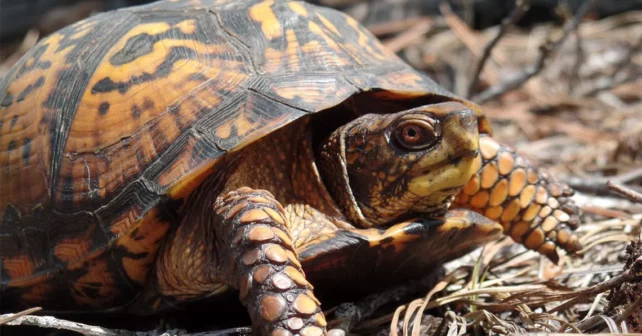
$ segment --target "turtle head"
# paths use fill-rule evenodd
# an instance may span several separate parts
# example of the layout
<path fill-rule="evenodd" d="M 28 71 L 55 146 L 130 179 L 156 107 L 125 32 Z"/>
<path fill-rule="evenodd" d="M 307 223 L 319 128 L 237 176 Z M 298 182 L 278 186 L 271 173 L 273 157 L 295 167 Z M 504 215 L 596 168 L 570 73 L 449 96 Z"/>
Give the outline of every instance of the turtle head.
<path fill-rule="evenodd" d="M 455 196 L 471 178 L 474 172 L 473 162 L 479 151 L 477 119 L 473 111 L 461 103 L 447 102 L 432 105 L 428 105 L 392 114 L 366 114 L 336 129 L 319 147 L 317 158 L 318 169 L 326 186 L 345 215 L 355 224 L 364 227 L 382 226 L 408 217 L 420 215 L 425 216 L 444 214 Z"/>

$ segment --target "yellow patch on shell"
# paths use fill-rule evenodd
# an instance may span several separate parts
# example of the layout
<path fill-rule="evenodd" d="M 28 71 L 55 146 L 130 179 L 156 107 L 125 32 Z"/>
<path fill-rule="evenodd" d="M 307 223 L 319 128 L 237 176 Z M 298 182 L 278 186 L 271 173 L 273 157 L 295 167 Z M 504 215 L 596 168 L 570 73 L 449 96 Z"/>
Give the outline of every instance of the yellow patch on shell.
<path fill-rule="evenodd" d="M 275 2 L 270 0 L 261 2 L 253 6 L 249 10 L 249 14 L 252 19 L 257 22 L 261 24 L 261 29 L 266 38 L 271 39 L 281 37 L 283 33 L 283 29 L 280 24 L 274 12 L 271 7 Z"/>
<path fill-rule="evenodd" d="M 306 17 L 308 16 L 308 12 L 306 8 L 304 6 L 297 2 L 289 2 L 288 5 L 291 10 L 296 13 L 304 17 Z"/>

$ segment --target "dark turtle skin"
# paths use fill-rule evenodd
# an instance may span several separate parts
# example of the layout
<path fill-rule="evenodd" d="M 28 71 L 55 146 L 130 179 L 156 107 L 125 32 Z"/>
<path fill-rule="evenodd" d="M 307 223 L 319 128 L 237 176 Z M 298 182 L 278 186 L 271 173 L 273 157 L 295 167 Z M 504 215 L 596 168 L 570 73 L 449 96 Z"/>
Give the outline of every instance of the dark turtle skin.
<path fill-rule="evenodd" d="M 175 0 L 98 14 L 44 38 L 12 68 L 0 84 L 0 309 L 5 313 L 39 305 L 49 312 L 120 312 L 128 314 L 151 314 L 235 290 L 253 321 L 254 333 L 261 335 L 317 335 L 326 333 L 327 324 L 312 286 L 365 289 L 396 279 L 421 275 L 505 233 L 556 262 L 560 248 L 572 253 L 582 248 L 572 230 L 578 224 L 577 209 L 569 198 L 573 192 L 509 148 L 492 139 L 490 125 L 477 105 L 453 96 L 387 50 L 356 21 L 336 11 L 300 2 L 268 1 Z"/>

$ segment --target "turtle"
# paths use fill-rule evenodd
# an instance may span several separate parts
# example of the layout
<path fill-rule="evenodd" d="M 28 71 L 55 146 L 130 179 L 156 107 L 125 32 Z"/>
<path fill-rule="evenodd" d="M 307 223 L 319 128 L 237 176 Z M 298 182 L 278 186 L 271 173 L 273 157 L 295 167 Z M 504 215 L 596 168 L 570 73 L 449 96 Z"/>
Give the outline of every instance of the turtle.
<path fill-rule="evenodd" d="M 205 299 L 213 305 L 225 293 L 233 293 L 246 308 L 256 335 L 318 335 L 327 333 L 327 322 L 314 291 L 364 291 L 422 274 L 504 235 L 556 262 L 560 253 L 579 253 L 582 247 L 574 230 L 579 224 L 579 210 L 572 200 L 573 190 L 506 145 L 493 139 L 491 123 L 477 104 L 454 95 L 387 49 L 359 23 L 338 11 L 297 1 L 261 0 L 167 0 L 93 15 L 44 38 L 13 66 L 0 84 L 0 291 L 3 313 L 37 305 L 49 313 L 119 313 L 141 315 L 170 311 Z"/>

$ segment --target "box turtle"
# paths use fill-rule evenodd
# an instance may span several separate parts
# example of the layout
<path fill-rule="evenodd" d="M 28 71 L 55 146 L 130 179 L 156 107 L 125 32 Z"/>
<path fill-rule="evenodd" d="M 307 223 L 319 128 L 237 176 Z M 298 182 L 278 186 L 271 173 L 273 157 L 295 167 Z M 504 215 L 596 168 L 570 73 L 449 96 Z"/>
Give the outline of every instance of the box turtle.
<path fill-rule="evenodd" d="M 235 291 L 249 313 L 256 335 L 318 335 L 326 332 L 326 321 L 312 287 L 362 291 L 403 278 L 420 275 L 503 234 L 555 261 L 561 248 L 572 253 L 581 248 L 573 229 L 578 223 L 577 208 L 570 199 L 573 192 L 509 148 L 492 140 L 490 124 L 476 104 L 456 97 L 399 59 L 353 19 L 339 12 L 301 2 L 234 0 L 173 0 L 99 14 L 65 28 L 43 39 L 12 68 L 0 84 L 0 259 L 2 312 L 40 305 L 48 312 L 116 312 L 148 314 L 176 308 L 191 302 Z"/>

